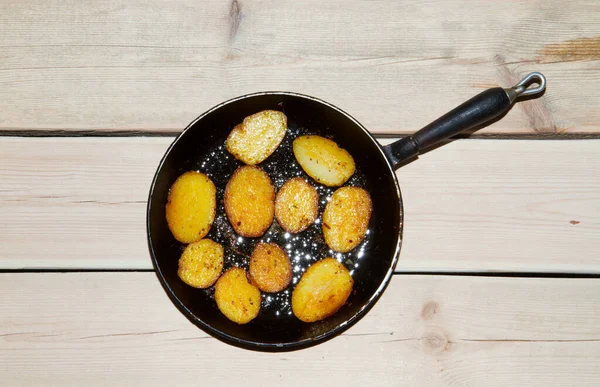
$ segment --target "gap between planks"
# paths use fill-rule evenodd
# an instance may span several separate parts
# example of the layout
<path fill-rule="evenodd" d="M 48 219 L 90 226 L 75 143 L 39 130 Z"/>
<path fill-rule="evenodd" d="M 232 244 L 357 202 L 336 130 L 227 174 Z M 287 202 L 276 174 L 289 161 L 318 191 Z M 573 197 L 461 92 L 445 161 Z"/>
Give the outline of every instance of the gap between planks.
<path fill-rule="evenodd" d="M 77 138 L 84 137 L 94 138 L 115 137 L 167 137 L 173 139 L 182 132 L 182 129 L 177 129 L 161 131 L 151 131 L 142 129 L 122 130 L 109 129 L 77 130 L 35 129 L 37 130 L 10 128 L 0 130 L 0 137 L 46 138 L 64 138 L 73 137 Z M 600 133 L 573 133 L 569 132 L 557 133 L 483 133 L 476 132 L 467 134 L 459 134 L 452 137 L 451 141 L 458 140 L 481 139 L 492 140 L 581 140 L 600 139 Z M 394 131 L 394 134 L 378 133 L 372 133 L 374 137 L 383 142 L 392 139 L 396 139 L 413 134 L 413 132 Z"/>
<path fill-rule="evenodd" d="M 484 277 L 517 278 L 557 278 L 570 279 L 585 278 L 592 279 L 596 278 L 600 279 L 600 273 L 563 273 L 525 272 L 521 273 L 515 272 L 444 272 L 426 271 L 422 272 L 414 271 L 400 271 L 396 270 L 392 276 L 420 276 L 424 275 L 433 276 L 445 276 Z M 52 268 L 26 269 L 0 269 L 0 274 L 15 274 L 22 273 L 26 274 L 45 273 L 142 273 L 155 273 L 154 269 L 83 269 L 74 268 L 70 269 Z"/>

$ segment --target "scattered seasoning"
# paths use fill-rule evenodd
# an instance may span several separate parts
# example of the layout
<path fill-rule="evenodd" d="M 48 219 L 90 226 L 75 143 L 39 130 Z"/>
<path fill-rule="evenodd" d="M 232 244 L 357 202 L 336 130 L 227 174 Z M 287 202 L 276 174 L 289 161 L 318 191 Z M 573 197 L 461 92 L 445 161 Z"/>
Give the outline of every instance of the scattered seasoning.
<path fill-rule="evenodd" d="M 292 140 L 300 135 L 314 134 L 303 128 L 288 128 L 285 138 L 275 152 L 259 165 L 269 176 L 277 191 L 288 180 L 295 177 L 301 177 L 314 186 L 319 194 L 319 218 L 303 232 L 285 237 L 286 232 L 274 220 L 270 228 L 260 238 L 244 238 L 244 243 L 238 243 L 238 236 L 234 231 L 225 214 L 223 197 L 226 185 L 233 172 L 242 164 L 229 154 L 223 145 L 229 131 L 224 132 L 223 138 L 200 159 L 193 163 L 191 168 L 204 173 L 211 178 L 217 189 L 217 206 L 215 219 L 207 237 L 223 245 L 225 251 L 224 264 L 224 271 L 232 267 L 239 267 L 247 270 L 250 256 L 258 241 L 276 243 L 285 249 L 294 265 L 292 281 L 286 290 L 276 293 L 262 295 L 260 316 L 292 316 L 291 305 L 291 297 L 294 286 L 309 266 L 321 259 L 329 256 L 340 259 L 349 269 L 354 267 L 357 263 L 367 258 L 371 246 L 370 242 L 372 233 L 368 232 L 362 242 L 354 249 L 347 253 L 334 253 L 325 243 L 321 229 L 322 215 L 328 200 L 338 187 L 328 187 L 309 177 L 302 169 L 295 159 L 292 149 Z M 372 191 L 367 179 L 358 166 L 355 173 L 345 185 L 358 186 Z M 197 290 L 214 299 L 214 287 Z M 335 140 L 330 134 L 325 137 Z M 323 227 L 332 228 L 327 223 Z"/>

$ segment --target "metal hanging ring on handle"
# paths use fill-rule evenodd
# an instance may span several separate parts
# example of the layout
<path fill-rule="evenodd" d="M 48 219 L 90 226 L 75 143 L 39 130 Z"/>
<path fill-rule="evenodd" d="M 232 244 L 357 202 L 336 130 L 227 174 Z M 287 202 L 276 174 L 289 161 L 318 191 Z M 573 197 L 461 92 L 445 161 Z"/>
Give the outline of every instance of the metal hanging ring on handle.
<path fill-rule="evenodd" d="M 517 85 L 513 87 L 517 93 L 518 96 L 529 96 L 544 92 L 546 84 L 546 79 L 541 73 L 537 72 L 532 72 L 520 81 Z M 539 85 L 536 87 L 530 88 L 526 88 L 533 83 L 537 83 Z"/>
<path fill-rule="evenodd" d="M 545 89 L 546 85 L 546 79 L 544 75 L 538 72 L 532 72 L 526 76 L 516 85 L 511 88 L 504 89 L 507 94 L 511 104 L 519 97 L 523 97 L 532 96 L 542 93 Z M 530 87 L 533 83 L 537 83 L 537 86 L 533 87 Z"/>

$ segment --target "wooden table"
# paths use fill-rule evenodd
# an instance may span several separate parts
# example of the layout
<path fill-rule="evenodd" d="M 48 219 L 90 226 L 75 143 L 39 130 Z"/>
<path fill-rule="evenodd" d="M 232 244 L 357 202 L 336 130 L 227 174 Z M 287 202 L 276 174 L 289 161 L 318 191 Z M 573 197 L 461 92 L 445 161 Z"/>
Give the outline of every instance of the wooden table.
<path fill-rule="evenodd" d="M 600 1 L 548 1 L 311 1 L 255 0 L 151 1 L 1 0 L 0 5 L 0 343 L 0 385 L 36 385 L 235 385 L 580 386 L 600 383 Z M 548 90 L 542 98 L 519 103 L 503 120 L 427 154 L 398 172 L 405 201 L 405 239 L 397 272 L 382 299 L 366 317 L 341 336 L 307 350 L 278 354 L 246 351 L 219 342 L 189 323 L 167 299 L 152 270 L 145 239 L 145 205 L 150 182 L 160 157 L 178 132 L 199 114 L 223 100 L 258 90 L 289 90 L 321 97 L 349 112 L 386 142 L 415 130 L 486 87 L 509 86 L 534 69 L 548 77 Z"/>

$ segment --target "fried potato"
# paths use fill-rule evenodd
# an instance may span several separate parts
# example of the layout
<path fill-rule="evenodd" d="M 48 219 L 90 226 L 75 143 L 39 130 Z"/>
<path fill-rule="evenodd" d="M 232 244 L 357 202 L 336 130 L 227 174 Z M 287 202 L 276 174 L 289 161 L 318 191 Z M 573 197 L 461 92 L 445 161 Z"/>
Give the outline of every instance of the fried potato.
<path fill-rule="evenodd" d="M 254 165 L 263 161 L 273 153 L 284 138 L 287 128 L 287 117 L 282 112 L 271 110 L 265 110 L 244 118 L 243 124 L 236 125 L 229 135 L 225 143 L 227 150 L 237 159 L 249 165 Z"/>
<path fill-rule="evenodd" d="M 225 272 L 217 281 L 215 287 L 215 298 L 218 308 L 227 318 L 236 323 L 241 324 L 245 324 L 251 321 L 258 315 L 261 305 L 261 295 L 259 289 L 248 281 L 245 270 L 240 268 L 234 267 Z"/>
<path fill-rule="evenodd" d="M 166 206 L 166 218 L 170 231 L 177 240 L 183 243 L 190 243 L 198 241 L 205 237 L 209 231 L 214 220 L 216 209 L 216 189 L 214 184 L 205 174 L 194 171 L 190 171 L 179 176 L 170 189 Z"/>
<path fill-rule="evenodd" d="M 204 239 L 200 241 L 190 244 L 186 247 L 179 260 L 178 265 L 178 275 L 182 281 L 191 286 L 197 288 L 206 288 L 211 286 L 216 282 L 220 275 L 223 268 L 224 260 L 224 249 L 220 244 L 208 239 Z"/>
<path fill-rule="evenodd" d="M 357 187 L 343 187 L 336 190 L 327 204 L 323 216 L 323 222 L 322 229 L 325 241 L 330 248 L 337 252 L 347 252 L 353 249 L 363 240 L 368 227 L 372 210 L 372 202 L 369 193 L 364 189 Z"/>
<path fill-rule="evenodd" d="M 354 281 L 346 268 L 334 258 L 328 257 L 310 266 L 300 279 L 292 294 L 292 311 L 296 317 L 305 322 L 312 322 L 322 320 L 336 313 L 339 309 L 344 304 L 351 293 Z"/>
<path fill-rule="evenodd" d="M 308 135 L 296 138 L 293 143 L 293 152 L 298 162 L 306 173 L 311 177 L 318 182 L 328 186 L 341 186 L 355 173 L 355 164 L 351 155 L 345 150 L 341 148 L 333 141 L 326 138 L 314 135 Z"/>
<path fill-rule="evenodd" d="M 262 291 L 272 293 L 278 292 L 286 288 L 289 284 L 292 278 L 292 265 L 286 253 L 276 243 L 258 243 L 251 256 L 249 264 L 249 275 L 250 281 Z"/>
<path fill-rule="evenodd" d="M 283 185 L 277 194 L 275 204 L 275 215 L 279 223 L 284 230 L 291 233 L 298 233 L 307 229 L 315 220 L 318 214 L 318 203 L 319 197 L 317 191 L 312 185 L 301 178 L 297 177 L 289 180 Z"/>
<path fill-rule="evenodd" d="M 246 237 L 257 237 L 262 235 L 269 227 L 273 221 L 275 204 L 274 205 L 275 193 L 274 188 L 269 177 L 261 168 L 253 166 L 243 166 L 236 170 L 229 181 L 226 187 L 224 201 L 226 214 L 229 221 L 237 233 Z"/>

